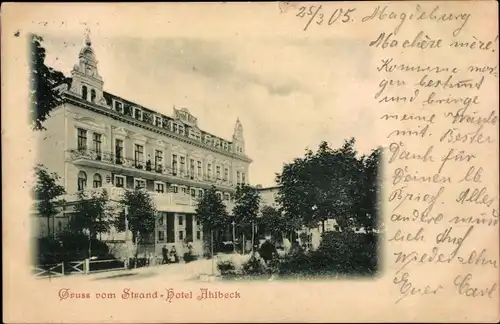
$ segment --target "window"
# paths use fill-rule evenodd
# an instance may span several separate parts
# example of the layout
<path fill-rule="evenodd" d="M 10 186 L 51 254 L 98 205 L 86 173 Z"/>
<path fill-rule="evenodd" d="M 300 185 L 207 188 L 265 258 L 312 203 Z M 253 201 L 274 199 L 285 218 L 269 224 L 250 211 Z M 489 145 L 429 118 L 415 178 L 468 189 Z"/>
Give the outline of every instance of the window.
<path fill-rule="evenodd" d="M 88 94 L 88 90 L 87 86 L 83 85 L 85 86 L 82 86 L 82 99 L 87 100 Z"/>
<path fill-rule="evenodd" d="M 202 163 L 201 161 L 197 161 L 197 176 L 200 177 L 201 177 L 202 171 Z"/>
<path fill-rule="evenodd" d="M 221 178 L 221 168 L 220 166 L 216 166 L 216 176 L 217 180 L 220 180 Z"/>
<path fill-rule="evenodd" d="M 196 239 L 199 240 L 201 239 L 201 231 L 197 230 L 199 231 L 196 231 Z"/>
<path fill-rule="evenodd" d="M 191 177 L 194 177 L 195 167 L 195 163 L 194 159 L 190 159 L 190 173 Z"/>
<path fill-rule="evenodd" d="M 240 182 L 240 173 L 241 172 L 237 171 L 237 183 L 239 186 Z"/>
<path fill-rule="evenodd" d="M 94 103 L 96 98 L 96 92 L 93 88 L 91 91 L 91 102 Z"/>
<path fill-rule="evenodd" d="M 96 173 L 95 175 L 94 173 L 93 182 L 93 188 L 98 188 L 102 186 L 102 178 L 100 174 Z"/>
<path fill-rule="evenodd" d="M 189 137 L 193 138 L 191 139 L 201 140 L 201 134 L 200 132 L 193 129 L 190 129 L 189 132 Z"/>
<path fill-rule="evenodd" d="M 204 193 L 203 189 L 199 189 L 198 192 L 198 197 L 201 198 L 203 197 L 203 193 Z"/>
<path fill-rule="evenodd" d="M 134 107 L 134 118 L 139 119 L 137 120 L 142 120 L 142 110 L 140 108 Z"/>
<path fill-rule="evenodd" d="M 155 182 L 155 192 L 160 193 L 164 193 L 165 191 L 165 187 L 164 183 L 159 182 Z"/>
<path fill-rule="evenodd" d="M 118 101 L 114 101 L 114 107 L 115 111 L 120 112 L 118 113 L 123 113 L 123 105 L 122 103 Z"/>
<path fill-rule="evenodd" d="M 181 188 L 181 192 L 185 194 L 187 194 L 187 187 L 183 186 Z"/>
<path fill-rule="evenodd" d="M 164 214 L 159 214 L 161 215 L 158 220 L 158 224 L 160 225 L 164 225 L 164 218 L 165 218 Z"/>
<path fill-rule="evenodd" d="M 176 169 L 178 168 L 177 165 L 177 155 L 172 155 L 172 170 L 174 175 L 176 175 L 178 170 Z"/>
<path fill-rule="evenodd" d="M 115 159 L 116 164 L 121 164 L 123 163 L 122 158 L 123 160 L 123 148 L 124 148 L 123 144 L 123 140 L 117 139 L 115 141 Z"/>
<path fill-rule="evenodd" d="M 180 135 L 184 135 L 185 134 L 185 130 L 184 126 L 180 125 L 179 126 L 179 133 Z"/>
<path fill-rule="evenodd" d="M 163 153 L 161 150 L 155 150 L 155 170 L 161 172 L 162 167 Z"/>
<path fill-rule="evenodd" d="M 173 132 L 176 132 L 177 134 L 178 130 L 178 126 L 175 122 L 174 124 L 173 122 L 172 127 Z"/>
<path fill-rule="evenodd" d="M 135 166 L 138 168 L 142 168 L 143 156 L 144 152 L 144 148 L 142 145 L 136 144 L 135 145 L 135 157 L 134 155 Z"/>
<path fill-rule="evenodd" d="M 245 173 L 243 173 L 241 174 L 242 178 L 242 183 L 245 184 L 246 183 L 245 179 L 246 181 L 245 177 Z"/>
<path fill-rule="evenodd" d="M 83 129 L 79 128 L 78 127 L 77 134 L 77 147 L 79 151 L 85 151 L 87 148 L 87 131 Z"/>
<path fill-rule="evenodd" d="M 196 189 L 195 188 L 191 188 L 190 193 L 191 191 L 191 197 L 196 198 Z"/>
<path fill-rule="evenodd" d="M 230 199 L 230 194 L 229 193 L 225 193 L 224 196 L 224 200 L 229 201 Z"/>
<path fill-rule="evenodd" d="M 209 135 L 205 135 L 205 144 L 210 144 L 211 142 L 211 136 Z"/>
<path fill-rule="evenodd" d="M 227 181 L 228 180 L 229 172 L 228 168 L 225 168 L 224 171 L 224 181 Z"/>
<path fill-rule="evenodd" d="M 185 157 L 180 157 L 180 171 L 183 175 L 185 172 Z"/>
<path fill-rule="evenodd" d="M 212 174 L 212 167 L 210 163 L 207 164 L 207 169 L 208 177 L 211 178 Z"/>
<path fill-rule="evenodd" d="M 78 187 L 78 191 L 81 191 L 86 189 L 87 176 L 85 172 L 81 171 L 78 174 L 78 181 L 77 183 Z"/>
<path fill-rule="evenodd" d="M 158 231 L 158 240 L 160 241 L 164 241 L 165 239 L 165 232 L 163 231 Z"/>
<path fill-rule="evenodd" d="M 228 144 L 229 143 L 225 142 L 223 144 L 224 151 L 225 149 L 227 152 L 228 148 Z"/>
<path fill-rule="evenodd" d="M 176 185 L 172 185 L 171 187 L 171 191 L 174 193 L 178 193 L 178 186 Z"/>
<path fill-rule="evenodd" d="M 179 240 L 183 240 L 184 238 L 184 232 L 183 231 L 179 231 Z"/>
<path fill-rule="evenodd" d="M 162 117 L 160 116 L 155 116 L 155 125 L 159 127 L 162 127 Z"/>
<path fill-rule="evenodd" d="M 134 187 L 140 189 L 145 188 L 146 186 L 146 181 L 142 179 L 134 179 Z"/>
<path fill-rule="evenodd" d="M 101 134 L 94 133 L 93 136 L 93 149 L 97 156 L 98 160 L 102 159 L 101 158 L 102 151 L 101 150 L 101 143 L 102 145 L 101 138 Z"/>
<path fill-rule="evenodd" d="M 220 192 L 216 192 L 216 197 L 217 195 L 218 199 L 222 200 L 222 193 Z"/>
<path fill-rule="evenodd" d="M 184 215 L 179 215 L 178 218 L 178 225 L 182 225 L 181 226 L 183 225 L 183 221 Z"/>
<path fill-rule="evenodd" d="M 117 175 L 115 175 L 115 178 L 114 183 L 116 187 L 123 188 L 125 183 L 125 176 Z"/>

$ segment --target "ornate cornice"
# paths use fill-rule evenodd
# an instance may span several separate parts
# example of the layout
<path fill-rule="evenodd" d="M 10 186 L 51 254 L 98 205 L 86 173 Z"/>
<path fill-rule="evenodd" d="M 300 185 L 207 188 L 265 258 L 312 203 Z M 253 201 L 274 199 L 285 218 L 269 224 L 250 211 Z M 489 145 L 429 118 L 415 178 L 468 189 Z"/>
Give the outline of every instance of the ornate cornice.
<path fill-rule="evenodd" d="M 79 107 L 93 111 L 124 123 L 138 127 L 161 135 L 170 138 L 216 153 L 237 160 L 248 163 L 252 163 L 252 159 L 229 152 L 216 149 L 201 142 L 198 142 L 191 139 L 166 130 L 150 124 L 146 122 L 135 119 L 131 117 L 117 112 L 108 107 L 104 107 L 87 101 L 83 101 L 82 99 L 70 92 L 68 91 L 63 93 L 63 99 L 67 102 L 69 102 Z"/>

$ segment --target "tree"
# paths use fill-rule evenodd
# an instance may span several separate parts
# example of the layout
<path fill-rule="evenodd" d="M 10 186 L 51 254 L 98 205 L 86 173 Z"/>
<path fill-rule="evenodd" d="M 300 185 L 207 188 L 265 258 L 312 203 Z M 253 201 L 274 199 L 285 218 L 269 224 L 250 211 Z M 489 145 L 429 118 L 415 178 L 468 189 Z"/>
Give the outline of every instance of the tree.
<path fill-rule="evenodd" d="M 270 234 L 275 238 L 283 238 L 284 235 L 296 230 L 300 228 L 302 224 L 300 219 L 296 217 L 288 217 L 279 209 L 269 206 L 264 206 L 261 210 L 262 217 L 258 220 L 260 224 L 262 224 L 266 232 Z"/>
<path fill-rule="evenodd" d="M 286 215 L 301 218 L 303 226 L 316 227 L 319 222 L 324 225 L 325 219 L 334 218 L 342 229 L 351 228 L 354 207 L 358 196 L 358 191 L 362 190 L 360 183 L 363 167 L 362 160 L 356 157 L 357 152 L 354 148 L 355 140 L 352 138 L 345 141 L 341 148 L 334 150 L 330 148 L 326 142 L 321 143 L 316 153 L 308 150 L 303 158 L 297 158 L 291 163 L 284 165 L 282 173 L 277 175 L 276 180 L 280 187 L 278 192 L 277 199 Z"/>
<path fill-rule="evenodd" d="M 362 183 L 361 187 L 364 188 L 359 193 L 356 215 L 356 226 L 360 228 L 364 228 L 367 233 L 372 231 L 378 227 L 379 217 L 379 199 L 381 179 L 379 179 L 380 164 L 382 151 L 381 148 L 374 149 L 371 154 L 363 159 L 363 172 L 361 181 Z"/>
<path fill-rule="evenodd" d="M 128 211 L 124 213 L 125 217 L 128 224 L 128 228 L 132 233 L 136 248 L 136 260 L 138 253 L 138 246 L 143 242 L 144 238 L 151 234 L 155 229 L 157 215 L 157 211 L 153 199 L 145 189 L 137 188 L 133 190 L 126 190 L 119 204 Z M 119 217 L 118 219 L 118 223 L 123 223 Z M 123 226 L 117 226 L 120 228 Z"/>
<path fill-rule="evenodd" d="M 235 205 L 232 212 L 237 227 L 239 228 L 242 239 L 243 246 L 242 249 L 244 255 L 245 249 L 245 234 L 251 234 L 247 232 L 254 234 L 253 228 L 255 225 L 260 207 L 261 196 L 258 190 L 246 184 L 241 184 L 237 189 L 234 197 Z M 254 243 L 254 237 L 252 237 L 252 247 Z"/>
<path fill-rule="evenodd" d="M 203 196 L 199 201 L 196 208 L 196 214 L 199 220 L 203 227 L 206 231 L 210 232 L 210 243 L 211 255 L 213 259 L 214 242 L 213 237 L 214 233 L 224 228 L 228 223 L 228 214 L 226 208 L 221 199 L 217 194 L 215 186 L 211 186 L 208 190 L 206 190 Z"/>
<path fill-rule="evenodd" d="M 34 130 L 45 130 L 42 123 L 49 117 L 52 110 L 61 103 L 62 99 L 60 93 L 55 87 L 65 82 L 71 82 L 65 77 L 63 73 L 50 68 L 45 65 L 46 51 L 43 45 L 43 38 L 36 35 L 32 35 L 31 40 L 31 49 L 30 80 L 31 86 L 29 98 L 30 102 L 30 107 L 32 119 L 31 123 Z"/>
<path fill-rule="evenodd" d="M 78 201 L 75 206 L 75 213 L 70 225 L 71 225 L 72 230 L 78 233 L 83 234 L 84 231 L 88 231 L 89 241 L 88 256 L 91 257 L 91 240 L 96 238 L 97 234 L 108 232 L 113 224 L 114 214 L 114 210 L 109 203 L 107 191 L 104 189 L 99 193 L 94 192 L 90 194 L 87 194 L 82 191 L 78 192 Z"/>
<path fill-rule="evenodd" d="M 36 210 L 39 216 L 47 218 L 47 223 L 48 237 L 50 237 L 50 219 L 59 213 L 57 207 L 61 205 L 64 201 L 58 198 L 66 193 L 65 189 L 62 185 L 58 184 L 60 177 L 55 173 L 51 173 L 42 165 L 38 164 L 35 168 L 35 174 L 36 182 L 33 191 Z"/>

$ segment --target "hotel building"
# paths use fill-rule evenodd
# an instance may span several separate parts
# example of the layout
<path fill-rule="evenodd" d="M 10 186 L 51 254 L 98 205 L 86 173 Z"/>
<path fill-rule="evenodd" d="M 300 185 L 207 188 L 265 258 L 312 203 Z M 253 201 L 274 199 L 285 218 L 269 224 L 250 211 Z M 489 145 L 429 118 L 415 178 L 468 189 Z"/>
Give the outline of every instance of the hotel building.
<path fill-rule="evenodd" d="M 152 110 L 139 104 L 104 91 L 104 82 L 98 71 L 96 56 L 88 35 L 78 57 L 78 63 L 73 67 L 69 81 L 56 87 L 62 92 L 62 103 L 54 109 L 44 125 L 47 130 L 43 132 L 39 143 L 38 162 L 44 165 L 52 172 L 58 173 L 70 198 L 81 189 L 91 191 L 106 187 L 111 200 L 118 201 L 124 190 L 139 186 L 148 190 L 154 199 L 159 217 L 153 241 L 157 254 L 164 245 L 175 245 L 180 253 L 189 241 L 199 254 L 203 251 L 203 231 L 195 215 L 196 202 L 210 186 L 215 185 L 220 196 L 231 212 L 233 204 L 231 198 L 239 183 L 248 183 L 249 166 L 252 161 L 245 153 L 245 143 L 242 125 L 238 119 L 235 123 L 232 139 L 225 139 L 200 129 L 196 118 L 185 108 L 173 110 L 173 115 L 169 116 Z M 108 233 L 109 241 L 127 241 L 130 235 L 122 233 Z M 59 222 L 56 226 L 60 229 L 66 225 Z M 71 215 L 71 207 L 66 212 Z"/>

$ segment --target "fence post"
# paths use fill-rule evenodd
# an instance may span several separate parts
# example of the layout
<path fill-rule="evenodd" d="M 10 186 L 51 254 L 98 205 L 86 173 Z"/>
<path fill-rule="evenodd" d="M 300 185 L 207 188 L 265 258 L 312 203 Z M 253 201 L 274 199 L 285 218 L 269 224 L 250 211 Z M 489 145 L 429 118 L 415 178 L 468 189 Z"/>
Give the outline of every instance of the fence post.
<path fill-rule="evenodd" d="M 61 272 L 63 276 L 64 274 L 64 262 L 62 262 L 61 265 Z"/>
<path fill-rule="evenodd" d="M 85 259 L 85 263 L 84 270 L 85 274 L 89 274 L 90 270 L 90 259 L 86 258 L 88 259 Z"/>

